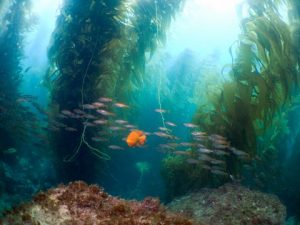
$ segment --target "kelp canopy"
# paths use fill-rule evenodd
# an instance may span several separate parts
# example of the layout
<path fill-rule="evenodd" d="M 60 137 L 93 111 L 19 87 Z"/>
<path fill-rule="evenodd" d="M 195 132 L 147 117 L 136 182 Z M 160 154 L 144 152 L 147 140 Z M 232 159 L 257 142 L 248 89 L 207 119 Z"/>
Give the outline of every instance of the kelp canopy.
<path fill-rule="evenodd" d="M 32 22 L 30 14 L 31 1 L 27 0 L 22 0 L 20 1 L 14 1 L 10 4 L 6 1 L 1 2 L 1 6 L 0 11 L 2 14 L 0 18 L 1 27 L 0 34 L 0 59 L 2 63 L 0 70 L 0 132 L 1 136 L 7 138 L 1 138 L 0 143 L 0 149 L 5 150 L 6 148 L 19 146 L 21 141 L 25 141 L 28 136 L 28 131 L 31 131 L 31 127 L 34 123 L 34 114 L 28 110 L 28 106 L 24 105 L 22 100 L 27 96 L 21 96 L 20 87 L 22 81 L 23 75 L 22 65 L 21 64 L 24 57 L 23 52 L 24 41 L 24 36 L 32 25 L 31 22 Z"/>
<path fill-rule="evenodd" d="M 291 33 L 287 23 L 281 19 L 276 4 L 271 1 L 248 1 L 249 7 L 249 15 L 241 21 L 242 32 L 238 41 L 231 49 L 231 53 L 236 46 L 236 56 L 232 53 L 233 60 L 231 73 L 231 79 L 223 84 L 219 93 L 211 93 L 210 99 L 212 99 L 213 109 L 205 113 L 200 112 L 201 118 L 196 118 L 196 120 L 201 126 L 205 130 L 222 134 L 229 138 L 233 145 L 238 147 L 249 153 L 253 156 L 257 153 L 257 147 L 256 138 L 264 132 L 271 125 L 275 115 L 285 104 L 289 102 L 293 93 L 298 86 L 299 78 L 298 62 L 291 37 Z"/>
<path fill-rule="evenodd" d="M 205 87 L 200 91 L 206 93 L 205 99 L 200 101 L 208 103 L 200 105 L 194 117 L 194 123 L 200 126 L 200 131 L 224 136 L 230 141 L 230 145 L 249 154 L 245 161 L 229 152 L 224 156 L 218 156 L 225 161 L 224 170 L 232 176 L 215 176 L 205 169 L 201 168 L 201 162 L 187 166 L 186 157 L 171 155 L 164 160 L 162 173 L 167 184 L 168 198 L 185 193 L 191 188 L 196 189 L 209 184 L 216 185 L 228 181 L 230 177 L 234 179 L 245 178 L 244 174 L 248 176 L 248 184 L 256 185 L 262 188 L 275 177 L 277 181 L 280 174 L 280 166 L 278 142 L 288 131 L 286 119 L 287 111 L 293 103 L 294 96 L 299 92 L 299 29 L 299 12 L 289 11 L 289 15 L 293 17 L 292 25 L 282 19 L 280 12 L 282 1 L 263 1 L 249 0 L 242 4 L 243 9 L 247 9 L 247 14 L 240 18 L 241 33 L 238 39 L 229 49 L 232 59 L 228 75 L 222 73 L 223 81 L 211 87 Z M 298 9 L 296 1 L 290 1 L 286 4 L 294 4 L 293 9 Z M 197 149 L 193 149 L 197 157 Z"/>
<path fill-rule="evenodd" d="M 120 1 L 102 0 L 98 1 L 92 0 L 88 1 L 65 0 L 57 21 L 57 25 L 52 37 L 52 42 L 48 53 L 50 64 L 45 80 L 49 88 L 51 96 L 51 107 L 55 117 L 63 109 L 71 110 L 78 108 L 85 110 L 84 104 L 93 102 L 101 96 L 112 97 L 117 100 L 130 101 L 129 97 L 142 83 L 147 53 L 152 53 L 160 42 L 165 40 L 165 31 L 170 23 L 171 19 L 182 4 L 183 0 L 178 0 L 170 2 L 165 0 L 153 1 Z M 78 121 L 63 119 L 64 123 L 76 128 L 80 133 L 73 133 L 63 132 L 54 134 L 52 139 L 53 147 L 61 157 L 71 154 L 76 149 L 82 147 L 87 150 L 92 148 L 88 144 L 92 131 L 88 130 Z M 110 157 L 100 150 L 92 151 L 98 157 L 106 159 Z M 80 145 L 83 141 L 87 145 Z M 86 165 L 89 169 L 91 165 Z"/>

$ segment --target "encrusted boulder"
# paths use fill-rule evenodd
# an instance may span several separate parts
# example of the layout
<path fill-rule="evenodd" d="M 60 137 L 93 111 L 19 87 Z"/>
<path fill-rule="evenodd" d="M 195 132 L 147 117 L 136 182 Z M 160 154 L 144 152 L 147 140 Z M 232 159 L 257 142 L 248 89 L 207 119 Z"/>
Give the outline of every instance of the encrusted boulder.
<path fill-rule="evenodd" d="M 192 193 L 181 198 L 174 200 L 168 205 L 168 209 L 174 212 L 180 212 L 196 221 L 200 221 L 204 224 L 209 225 L 283 225 L 286 217 L 286 209 L 284 205 L 282 205 L 277 196 L 256 191 L 252 191 L 247 188 L 237 185 L 227 184 L 216 189 L 204 189 L 196 193 Z"/>
<path fill-rule="evenodd" d="M 34 197 L 33 201 L 15 208 L 5 213 L 3 218 L 0 221 L 0 225 L 153 225 L 193 225 L 199 223 L 194 223 L 190 220 L 178 214 L 171 213 L 167 212 L 163 206 L 161 206 L 158 199 L 147 198 L 140 202 L 136 201 L 128 201 L 111 196 L 95 185 L 89 185 L 79 181 L 71 183 L 66 186 L 61 184 L 59 187 L 51 189 L 46 192 L 40 193 Z"/>

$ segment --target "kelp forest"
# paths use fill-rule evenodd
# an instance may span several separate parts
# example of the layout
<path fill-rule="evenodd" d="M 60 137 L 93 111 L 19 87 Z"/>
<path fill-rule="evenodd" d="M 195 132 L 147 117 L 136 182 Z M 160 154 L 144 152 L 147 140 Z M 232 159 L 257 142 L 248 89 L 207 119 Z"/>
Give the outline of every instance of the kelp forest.
<path fill-rule="evenodd" d="M 0 189 L 0 224 L 229 224 L 275 224 L 300 225 L 300 181 L 298 177 L 300 170 L 300 91 L 300 2 L 296 0 L 247 0 L 243 1 L 197 0 L 59 0 L 49 3 L 45 0 L 36 3 L 31 0 L 1 0 L 0 5 Z M 69 211 L 62 215 L 60 207 L 67 207 Z"/>

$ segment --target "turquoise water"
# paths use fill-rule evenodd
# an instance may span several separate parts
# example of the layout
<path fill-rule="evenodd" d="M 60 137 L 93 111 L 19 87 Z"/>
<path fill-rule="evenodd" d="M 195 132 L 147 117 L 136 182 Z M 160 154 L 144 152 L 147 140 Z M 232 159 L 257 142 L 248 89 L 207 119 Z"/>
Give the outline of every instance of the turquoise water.
<path fill-rule="evenodd" d="M 79 180 L 100 185 L 110 194 L 128 199 L 142 199 L 147 196 L 156 196 L 166 203 L 177 197 L 204 187 L 217 187 L 228 182 L 241 184 L 254 189 L 277 195 L 287 208 L 288 217 L 299 217 L 300 183 L 297 177 L 299 170 L 299 86 L 299 4 L 291 0 L 285 5 L 279 1 L 246 2 L 232 1 L 179 0 L 170 2 L 164 0 L 152 1 L 74 1 L 68 0 L 57 2 L 23 0 L 15 2 L 5 0 L 0 5 L 0 57 L 2 64 L 0 71 L 0 175 L 0 211 L 31 198 L 33 194 L 59 184 Z M 133 147 L 128 144 L 129 134 L 138 130 L 146 137 L 145 143 L 139 139 L 133 140 Z"/>

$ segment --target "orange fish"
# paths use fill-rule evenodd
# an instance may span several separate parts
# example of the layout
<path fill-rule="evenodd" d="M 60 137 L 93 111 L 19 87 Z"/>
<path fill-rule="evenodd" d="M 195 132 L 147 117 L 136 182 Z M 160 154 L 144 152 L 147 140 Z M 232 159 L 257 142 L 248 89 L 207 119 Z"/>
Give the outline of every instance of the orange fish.
<path fill-rule="evenodd" d="M 134 147 L 144 145 L 144 144 L 146 140 L 146 136 L 143 131 L 138 130 L 135 130 L 131 131 L 127 137 L 126 141 L 129 147 Z"/>

